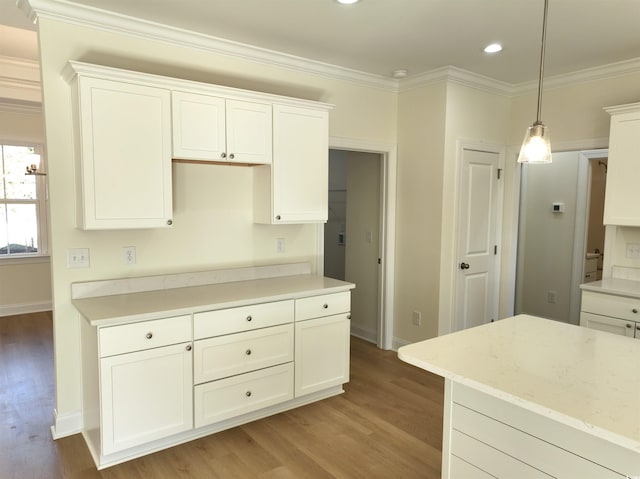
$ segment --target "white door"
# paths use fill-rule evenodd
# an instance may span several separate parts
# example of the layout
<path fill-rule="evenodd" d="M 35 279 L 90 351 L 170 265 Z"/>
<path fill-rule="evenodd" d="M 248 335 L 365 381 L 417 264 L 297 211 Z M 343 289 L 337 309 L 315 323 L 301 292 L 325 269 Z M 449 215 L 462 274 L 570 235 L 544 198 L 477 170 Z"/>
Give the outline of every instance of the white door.
<path fill-rule="evenodd" d="M 467 149 L 463 149 L 460 191 L 460 206 L 458 222 L 457 267 L 455 302 L 455 314 L 454 329 L 459 330 L 483 324 L 497 319 L 498 307 L 497 255 L 498 251 L 496 224 L 497 219 L 498 195 L 499 153 Z"/>

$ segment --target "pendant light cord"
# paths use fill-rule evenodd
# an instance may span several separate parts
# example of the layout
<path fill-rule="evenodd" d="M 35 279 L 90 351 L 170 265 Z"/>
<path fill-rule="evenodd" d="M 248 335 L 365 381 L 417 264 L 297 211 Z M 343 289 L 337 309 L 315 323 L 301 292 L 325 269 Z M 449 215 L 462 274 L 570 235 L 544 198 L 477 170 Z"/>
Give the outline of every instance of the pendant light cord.
<path fill-rule="evenodd" d="M 543 85 L 544 63 L 545 52 L 546 36 L 547 21 L 548 5 L 548 0 L 544 0 L 544 11 L 543 20 L 542 39 L 542 43 L 540 59 L 539 83 L 538 90 L 537 114 L 536 119 L 536 124 L 541 124 L 540 117 L 541 117 L 542 95 Z"/>

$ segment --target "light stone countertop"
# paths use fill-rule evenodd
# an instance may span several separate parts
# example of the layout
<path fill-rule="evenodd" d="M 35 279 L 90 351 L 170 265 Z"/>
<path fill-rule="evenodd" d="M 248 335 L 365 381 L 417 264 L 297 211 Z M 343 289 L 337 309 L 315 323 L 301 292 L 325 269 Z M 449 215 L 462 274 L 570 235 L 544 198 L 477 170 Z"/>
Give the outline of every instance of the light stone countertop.
<path fill-rule="evenodd" d="M 297 298 L 344 291 L 354 288 L 355 284 L 325 277 L 306 274 L 300 275 L 184 287 L 95 297 L 72 300 L 73 305 L 92 326 L 106 326 L 148 320 L 197 312 L 236 307 L 251 304 Z"/>
<path fill-rule="evenodd" d="M 611 278 L 607 278 L 597 281 L 581 284 L 580 287 L 583 291 L 589 291 L 624 296 L 640 299 L 640 281 L 636 281 L 627 279 Z"/>
<path fill-rule="evenodd" d="M 636 452 L 640 453 L 640 341 L 635 339 L 526 315 L 520 315 L 492 323 L 405 346 L 398 349 L 399 358 L 418 367 L 593 435 Z"/>

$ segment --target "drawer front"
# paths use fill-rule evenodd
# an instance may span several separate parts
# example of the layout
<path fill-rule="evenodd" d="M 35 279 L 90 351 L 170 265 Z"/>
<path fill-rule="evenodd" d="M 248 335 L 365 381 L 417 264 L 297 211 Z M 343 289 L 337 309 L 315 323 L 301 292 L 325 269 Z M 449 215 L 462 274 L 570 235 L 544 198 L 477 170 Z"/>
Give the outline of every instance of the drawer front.
<path fill-rule="evenodd" d="M 203 339 L 209 337 L 235 333 L 293 322 L 294 306 L 293 300 L 257 304 L 253 305 L 199 313 L 194 313 L 194 339 Z"/>
<path fill-rule="evenodd" d="M 191 315 L 186 315 L 175 317 L 99 328 L 99 343 L 100 357 L 104 357 L 185 342 L 191 341 L 192 337 L 191 320 Z"/>
<path fill-rule="evenodd" d="M 293 342 L 294 328 L 292 324 L 283 325 L 235 334 L 201 340 L 194 342 L 194 382 L 197 384 L 293 361 L 294 340 Z"/>
<path fill-rule="evenodd" d="M 195 426 L 200 427 L 251 412 L 289 400 L 293 398 L 293 362 L 196 386 L 194 390 L 194 408 Z"/>
<path fill-rule="evenodd" d="M 297 321 L 349 312 L 350 310 L 350 291 L 335 293 L 310 297 L 295 300 L 295 317 Z"/>
<path fill-rule="evenodd" d="M 640 324 L 631 321 L 604 316 L 581 311 L 580 316 L 580 325 L 588 328 L 597 330 L 628 337 L 634 337 L 634 330 L 636 326 Z"/>
<path fill-rule="evenodd" d="M 495 479 L 495 477 L 489 474 L 461 459 L 456 456 L 451 456 L 450 461 L 448 478 L 481 479 Z"/>
<path fill-rule="evenodd" d="M 640 299 L 636 299 L 606 294 L 596 293 L 588 291 L 582 291 L 582 302 L 581 311 L 633 321 L 640 321 Z"/>

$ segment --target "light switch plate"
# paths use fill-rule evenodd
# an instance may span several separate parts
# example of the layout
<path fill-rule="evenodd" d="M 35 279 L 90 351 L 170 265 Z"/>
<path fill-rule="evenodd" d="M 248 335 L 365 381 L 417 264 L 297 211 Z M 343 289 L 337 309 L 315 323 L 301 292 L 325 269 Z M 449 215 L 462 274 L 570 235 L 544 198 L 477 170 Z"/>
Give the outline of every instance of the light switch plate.
<path fill-rule="evenodd" d="M 636 243 L 627 243 L 626 257 L 629 258 L 640 258 L 640 244 Z"/>
<path fill-rule="evenodd" d="M 67 268 L 89 268 L 90 265 L 89 250 L 88 248 L 74 248 L 72 249 L 67 249 Z"/>

